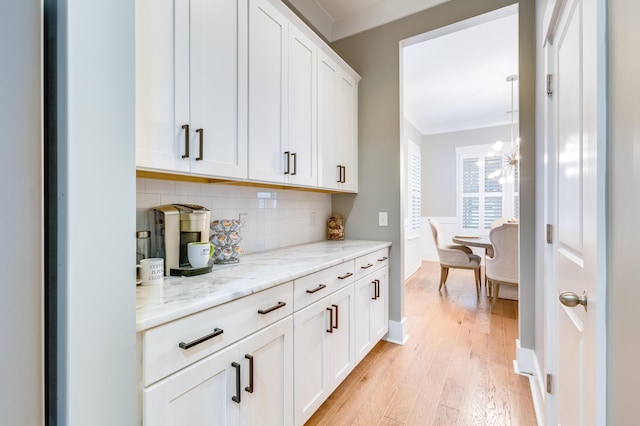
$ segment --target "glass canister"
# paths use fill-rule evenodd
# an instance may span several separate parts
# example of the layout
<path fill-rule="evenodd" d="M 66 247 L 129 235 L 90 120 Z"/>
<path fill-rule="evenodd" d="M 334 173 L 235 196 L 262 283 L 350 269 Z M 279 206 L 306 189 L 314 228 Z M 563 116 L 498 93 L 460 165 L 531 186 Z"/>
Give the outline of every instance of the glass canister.
<path fill-rule="evenodd" d="M 136 231 L 136 264 L 139 264 L 141 259 L 149 258 L 150 254 L 150 231 Z"/>

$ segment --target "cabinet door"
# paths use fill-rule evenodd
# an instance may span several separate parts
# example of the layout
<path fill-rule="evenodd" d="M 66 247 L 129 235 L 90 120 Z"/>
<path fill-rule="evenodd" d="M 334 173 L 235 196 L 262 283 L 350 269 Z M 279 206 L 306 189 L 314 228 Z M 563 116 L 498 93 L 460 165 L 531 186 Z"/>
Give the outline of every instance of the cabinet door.
<path fill-rule="evenodd" d="M 339 158 L 339 162 L 343 167 L 341 189 L 356 192 L 358 175 L 357 162 L 357 86 L 354 80 L 341 70 L 336 74 L 336 93 L 335 112 L 336 116 L 335 137 L 335 146 L 337 150 Z"/>
<path fill-rule="evenodd" d="M 318 138 L 320 187 L 357 192 L 357 187 L 357 83 L 333 61 L 323 53 L 318 53 Z"/>
<path fill-rule="evenodd" d="M 188 88 L 188 37 L 188 1 L 182 0 L 173 0 L 139 0 L 135 2 L 136 85 L 136 166 L 140 168 L 169 171 L 180 171 L 185 172 L 189 170 L 189 159 L 181 157 L 185 153 L 184 134 L 175 123 L 188 124 L 189 93 Z"/>
<path fill-rule="evenodd" d="M 352 371 L 355 366 L 355 355 L 354 350 L 355 346 L 354 335 L 354 287 L 351 285 L 329 296 L 330 302 L 329 307 L 334 309 L 334 314 L 335 326 L 330 336 L 329 352 L 329 372 L 331 385 L 330 392 L 334 390 L 347 376 Z"/>
<path fill-rule="evenodd" d="M 339 189 L 341 174 L 339 160 L 335 145 L 336 119 L 335 111 L 336 87 L 335 83 L 336 79 L 337 67 L 327 56 L 320 52 L 318 54 L 318 99 L 317 103 L 318 107 L 318 121 L 317 126 L 318 144 L 319 186 L 326 188 Z"/>
<path fill-rule="evenodd" d="M 242 366 L 242 373 L 241 424 L 249 426 L 253 425 L 278 426 L 293 425 L 293 320 L 290 316 L 248 338 L 238 346 L 238 361 Z M 253 382 L 250 381 L 253 374 Z"/>
<path fill-rule="evenodd" d="M 360 362 L 366 355 L 388 331 L 388 299 L 387 295 L 388 291 L 387 269 L 386 267 L 374 272 L 366 277 L 359 280 L 355 283 L 355 349 L 356 363 Z"/>
<path fill-rule="evenodd" d="M 354 308 L 353 295 L 353 285 L 349 285 L 333 294 L 305 308 L 294 314 L 294 342 L 295 410 L 295 425 L 303 425 L 355 366 L 353 317 Z"/>
<path fill-rule="evenodd" d="M 242 178 L 246 178 L 246 133 L 239 131 L 241 106 L 239 102 L 246 89 L 239 84 L 246 84 L 246 79 L 243 75 L 246 65 L 239 62 L 246 48 L 246 40 L 240 33 L 239 23 L 246 20 L 246 7 L 242 1 L 237 2 L 202 0 L 190 0 L 190 85 L 187 90 L 190 94 L 190 148 L 191 171 L 198 174 Z"/>
<path fill-rule="evenodd" d="M 323 299 L 294 314 L 294 354 L 295 406 L 295 425 L 303 425 L 320 406 L 329 394 L 330 385 L 327 373 L 328 364 L 327 353 L 328 335 L 327 331 L 330 327 L 326 299 Z"/>
<path fill-rule="evenodd" d="M 236 370 L 231 364 L 236 361 L 237 351 L 235 346 L 231 346 L 143 390 L 143 424 L 153 426 L 176 426 L 187 425 L 191 426 L 226 425 L 239 425 L 239 407 L 231 398 L 235 396 Z"/>
<path fill-rule="evenodd" d="M 287 110 L 286 82 L 287 78 L 286 58 L 288 21 L 266 0 L 251 0 L 249 7 L 249 121 L 248 131 L 249 143 L 249 179 L 273 182 L 286 182 L 285 167 L 286 160 L 285 151 L 285 114 Z"/>
<path fill-rule="evenodd" d="M 289 39 L 288 60 L 289 70 L 288 91 L 289 97 L 287 121 L 288 125 L 288 133 L 287 137 L 289 156 L 289 183 L 308 186 L 317 186 L 317 147 L 316 124 L 316 65 L 317 49 L 313 42 L 306 37 L 297 29 L 292 24 L 289 28 Z"/>

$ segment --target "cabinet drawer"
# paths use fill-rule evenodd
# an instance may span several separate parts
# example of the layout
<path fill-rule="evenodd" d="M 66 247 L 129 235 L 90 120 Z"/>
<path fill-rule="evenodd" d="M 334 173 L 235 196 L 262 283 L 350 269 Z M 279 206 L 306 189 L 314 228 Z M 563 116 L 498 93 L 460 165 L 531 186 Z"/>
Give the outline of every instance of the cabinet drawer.
<path fill-rule="evenodd" d="M 384 248 L 355 259 L 355 278 L 356 280 L 369 274 L 370 273 L 388 265 L 388 248 Z"/>
<path fill-rule="evenodd" d="M 296 311 L 354 282 L 354 261 L 352 260 L 314 273 L 295 280 L 294 287 L 294 308 Z"/>
<path fill-rule="evenodd" d="M 293 313 L 293 283 L 289 282 L 180 319 L 151 329 L 143 333 L 142 341 L 142 369 L 143 385 L 147 386 L 166 376 L 211 354 L 242 338 Z"/>

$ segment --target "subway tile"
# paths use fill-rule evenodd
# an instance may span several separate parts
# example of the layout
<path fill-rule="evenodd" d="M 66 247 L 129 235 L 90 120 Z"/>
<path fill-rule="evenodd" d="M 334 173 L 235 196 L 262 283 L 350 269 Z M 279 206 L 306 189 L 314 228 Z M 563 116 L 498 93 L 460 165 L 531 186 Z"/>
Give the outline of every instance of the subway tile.
<path fill-rule="evenodd" d="M 146 191 L 146 185 L 145 179 L 141 178 L 136 178 L 136 193 L 145 193 Z"/>
<path fill-rule="evenodd" d="M 145 185 L 146 193 L 165 194 L 175 194 L 175 186 L 176 182 L 174 181 L 163 180 L 153 179 L 146 179 Z"/>
<path fill-rule="evenodd" d="M 205 185 L 201 183 L 191 182 L 175 182 L 175 190 L 176 194 L 181 195 L 201 195 L 201 188 Z"/>
<path fill-rule="evenodd" d="M 147 209 L 162 204 L 162 196 L 159 194 L 142 194 L 138 193 L 136 197 L 136 207 L 139 209 Z"/>

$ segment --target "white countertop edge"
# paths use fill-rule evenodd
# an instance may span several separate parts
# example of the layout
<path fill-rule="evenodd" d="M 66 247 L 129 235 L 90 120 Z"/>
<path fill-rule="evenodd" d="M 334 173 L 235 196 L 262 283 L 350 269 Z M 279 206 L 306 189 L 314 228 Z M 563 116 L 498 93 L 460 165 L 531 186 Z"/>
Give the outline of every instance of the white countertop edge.
<path fill-rule="evenodd" d="M 240 263 L 232 265 L 214 265 L 214 269 L 211 273 L 195 277 L 166 277 L 162 286 L 154 287 L 137 287 L 136 292 L 136 331 L 140 332 L 176 319 L 259 292 L 367 254 L 383 248 L 392 246 L 390 242 L 362 240 L 344 240 L 340 241 L 323 241 L 244 255 L 240 257 Z M 296 255 L 305 252 L 304 259 L 296 260 Z M 234 272 L 243 273 L 249 277 L 234 276 Z M 259 264 L 265 261 L 272 263 L 268 266 Z M 278 258 L 283 260 L 274 264 Z M 338 253 L 331 253 L 337 249 Z"/>

